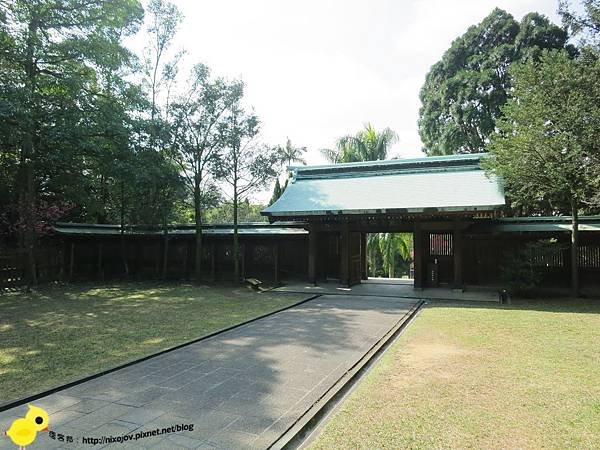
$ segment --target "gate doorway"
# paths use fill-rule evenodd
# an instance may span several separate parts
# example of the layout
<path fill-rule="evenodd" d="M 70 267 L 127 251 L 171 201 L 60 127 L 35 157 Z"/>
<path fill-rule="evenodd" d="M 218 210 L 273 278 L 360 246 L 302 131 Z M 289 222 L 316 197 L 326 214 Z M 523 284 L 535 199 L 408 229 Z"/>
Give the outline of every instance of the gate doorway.
<path fill-rule="evenodd" d="M 412 281 L 414 277 L 414 255 L 413 234 L 405 232 L 386 232 L 382 233 L 368 233 L 366 239 L 367 246 L 366 251 L 367 275 L 368 279 L 381 280 L 401 280 Z"/>

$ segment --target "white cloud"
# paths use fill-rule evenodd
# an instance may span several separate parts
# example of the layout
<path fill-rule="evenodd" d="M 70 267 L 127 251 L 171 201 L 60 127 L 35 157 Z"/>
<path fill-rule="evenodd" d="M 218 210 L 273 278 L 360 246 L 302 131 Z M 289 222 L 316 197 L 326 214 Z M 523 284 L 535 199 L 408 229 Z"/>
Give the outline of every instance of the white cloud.
<path fill-rule="evenodd" d="M 388 126 L 399 134 L 400 140 L 392 152 L 404 156 L 418 156 L 422 145 L 417 130 L 419 91 L 429 67 L 438 60 L 454 39 L 479 22 L 495 7 L 503 8 L 519 19 L 531 10 L 543 13 L 558 23 L 556 0 L 454 0 L 353 0 L 305 0 L 301 1 L 263 0 L 176 0 L 185 17 L 176 44 L 188 50 L 187 63 L 206 62 L 219 75 L 242 78 L 247 86 L 247 99 L 262 120 L 264 141 L 283 144 L 288 135 L 296 145 L 308 146 L 308 163 L 323 163 L 318 148 L 331 147 L 339 135 L 356 132 L 367 121 L 379 128 Z"/>

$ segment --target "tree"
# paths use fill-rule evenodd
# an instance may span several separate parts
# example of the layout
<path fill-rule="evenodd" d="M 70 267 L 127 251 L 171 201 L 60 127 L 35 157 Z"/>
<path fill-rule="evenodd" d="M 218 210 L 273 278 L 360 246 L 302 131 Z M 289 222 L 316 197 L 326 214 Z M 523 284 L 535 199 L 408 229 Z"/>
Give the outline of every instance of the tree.
<path fill-rule="evenodd" d="M 368 238 L 367 244 L 369 260 L 369 265 L 374 268 L 377 260 L 381 258 L 384 272 L 385 270 L 389 278 L 394 278 L 396 273 L 396 260 L 399 255 L 405 261 L 411 260 L 411 251 L 413 246 L 412 239 L 412 235 L 407 233 L 371 233 Z"/>
<path fill-rule="evenodd" d="M 144 83 L 150 92 L 150 147 L 154 149 L 158 143 L 160 147 L 161 134 L 163 130 L 159 95 L 163 89 L 166 89 L 164 101 L 164 113 L 168 115 L 171 89 L 177 75 L 178 63 L 183 54 L 182 50 L 177 52 L 170 61 L 164 62 L 167 52 L 171 46 L 176 35 L 178 27 L 183 17 L 178 8 L 173 4 L 164 0 L 152 0 L 148 3 L 149 23 L 147 31 L 150 44 L 145 53 L 143 68 L 145 78 Z M 165 116 L 164 121 L 169 121 Z"/>
<path fill-rule="evenodd" d="M 227 124 L 225 128 L 225 151 L 219 162 L 219 176 L 230 187 L 233 210 L 233 224 L 234 228 L 233 245 L 234 275 L 236 282 L 240 280 L 239 259 L 238 218 L 238 211 L 239 203 L 244 200 L 254 191 L 266 187 L 270 181 L 277 177 L 282 160 L 280 147 L 271 147 L 257 143 L 255 139 L 259 131 L 259 125 L 258 118 L 252 113 L 246 113 L 239 103 L 233 106 L 227 119 Z"/>
<path fill-rule="evenodd" d="M 544 52 L 539 63 L 531 61 L 513 66 L 510 73 L 514 78 L 514 89 L 513 96 L 503 109 L 504 116 L 498 123 L 498 132 L 493 135 L 489 149 L 491 157 L 484 162 L 487 168 L 504 180 L 508 196 L 513 203 L 534 204 L 539 201 L 548 201 L 559 212 L 569 211 L 572 217 L 571 247 L 572 293 L 578 296 L 578 214 L 583 207 L 590 206 L 595 195 L 600 190 L 600 142 L 597 137 L 600 126 L 600 63 L 598 59 L 581 58 L 573 59 L 563 51 Z"/>
<path fill-rule="evenodd" d="M 85 0 L 2 1 L 2 15 L 0 37 L 2 60 L 0 64 L 2 92 L 2 111 L 0 115 L 2 133 L 13 135 L 8 142 L 9 151 L 17 156 L 18 163 L 15 176 L 19 219 L 23 224 L 19 245 L 27 251 L 27 273 L 31 283 L 36 283 L 35 250 L 36 243 L 35 224 L 36 211 L 41 195 L 49 195 L 47 187 L 55 178 L 58 169 L 61 176 L 69 173 L 70 166 L 76 166 L 89 142 L 87 112 L 88 99 L 98 96 L 97 81 L 102 75 L 100 69 L 107 67 L 115 69 L 125 64 L 131 55 L 121 44 L 122 37 L 136 30 L 144 11 L 137 0 L 109 0 L 90 2 Z"/>
<path fill-rule="evenodd" d="M 271 199 L 269 203 L 269 206 L 276 202 L 281 196 L 283 192 L 283 190 L 279 181 L 279 178 L 276 178 L 276 180 L 273 192 Z"/>
<path fill-rule="evenodd" d="M 208 67 L 202 64 L 197 64 L 192 71 L 190 90 L 172 105 L 173 125 L 170 155 L 181 170 L 189 193 L 193 199 L 196 236 L 195 267 L 195 279 L 200 282 L 202 275 L 202 223 L 203 213 L 206 206 L 214 204 L 214 195 L 217 190 L 213 176 L 215 165 L 220 159 L 220 154 L 223 150 L 223 138 L 228 114 L 243 96 L 243 84 L 237 81 L 229 82 L 221 78 L 212 79 Z"/>
<path fill-rule="evenodd" d="M 545 17 L 536 13 L 526 14 L 519 24 L 508 12 L 496 8 L 479 25 L 470 27 L 465 34 L 455 40 L 439 62 L 433 65 L 420 92 L 422 106 L 419 113 L 419 133 L 428 155 L 439 155 L 461 153 L 476 153 L 484 150 L 498 118 L 502 116 L 502 106 L 506 103 L 512 84 L 508 69 L 512 62 L 538 58 L 543 49 L 558 49 L 564 47 L 568 37 L 565 31 L 552 23 Z"/>
<path fill-rule="evenodd" d="M 349 135 L 339 138 L 334 149 L 325 149 L 321 150 L 322 154 L 332 163 L 342 163 L 364 161 L 382 160 L 387 158 L 390 147 L 398 140 L 397 134 L 387 127 L 379 132 L 375 130 L 371 124 L 366 124 L 363 129 L 353 136 Z"/>
<path fill-rule="evenodd" d="M 579 36 L 583 46 L 589 45 L 593 47 L 597 50 L 600 50 L 600 0 L 582 0 L 583 10 L 583 14 L 578 14 L 572 10 L 566 0 L 559 0 L 559 12 L 562 18 L 564 27 L 567 28 L 572 36 Z"/>
<path fill-rule="evenodd" d="M 302 155 L 307 151 L 306 147 L 297 147 L 293 146 L 291 140 L 288 138 L 286 141 L 286 145 L 280 149 L 281 156 L 282 160 L 286 162 L 288 167 L 295 163 L 299 163 L 304 165 L 307 163 Z"/>

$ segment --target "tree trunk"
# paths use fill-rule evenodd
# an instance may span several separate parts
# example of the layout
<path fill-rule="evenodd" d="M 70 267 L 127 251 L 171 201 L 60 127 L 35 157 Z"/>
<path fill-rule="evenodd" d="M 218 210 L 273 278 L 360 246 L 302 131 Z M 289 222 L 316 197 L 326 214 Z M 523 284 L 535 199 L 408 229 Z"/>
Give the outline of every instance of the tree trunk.
<path fill-rule="evenodd" d="M 25 125 L 20 163 L 21 191 L 19 205 L 21 219 L 23 224 L 22 233 L 22 242 L 26 255 L 26 268 L 28 287 L 37 284 L 37 274 L 35 256 L 35 218 L 34 218 L 36 198 L 34 177 L 35 145 L 36 126 L 35 99 L 37 70 L 34 58 L 34 49 L 39 24 L 34 14 L 28 26 L 28 34 L 25 51 L 26 55 L 25 65 L 26 73 L 27 100 L 29 112 Z"/>
<path fill-rule="evenodd" d="M 571 289 L 573 297 L 579 297 L 579 283 L 578 250 L 578 226 L 579 224 L 577 203 L 575 199 L 571 199 L 572 221 L 571 244 Z"/>
<path fill-rule="evenodd" d="M 194 189 L 194 200 L 195 222 L 195 230 L 196 234 L 195 247 L 195 279 L 199 284 L 202 280 L 202 210 L 201 199 L 200 184 L 199 180 L 196 179 Z"/>
<path fill-rule="evenodd" d="M 233 235 L 233 247 L 234 269 L 234 280 L 236 283 L 240 281 L 239 254 L 238 229 L 238 201 L 237 186 L 237 182 L 234 182 L 233 203 L 233 228 L 234 226 Z"/>

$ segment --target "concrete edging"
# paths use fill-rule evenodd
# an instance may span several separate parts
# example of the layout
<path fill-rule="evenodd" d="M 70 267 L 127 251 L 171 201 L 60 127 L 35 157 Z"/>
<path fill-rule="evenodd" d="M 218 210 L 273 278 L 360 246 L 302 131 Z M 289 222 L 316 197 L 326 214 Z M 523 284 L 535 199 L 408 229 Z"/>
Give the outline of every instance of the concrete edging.
<path fill-rule="evenodd" d="M 344 398 L 368 371 L 379 358 L 400 335 L 405 328 L 409 325 L 426 302 L 422 300 L 416 304 L 381 338 L 344 374 L 339 378 L 333 386 L 329 389 L 293 424 L 274 442 L 267 449 L 294 449 L 302 446 L 328 415 Z"/>

